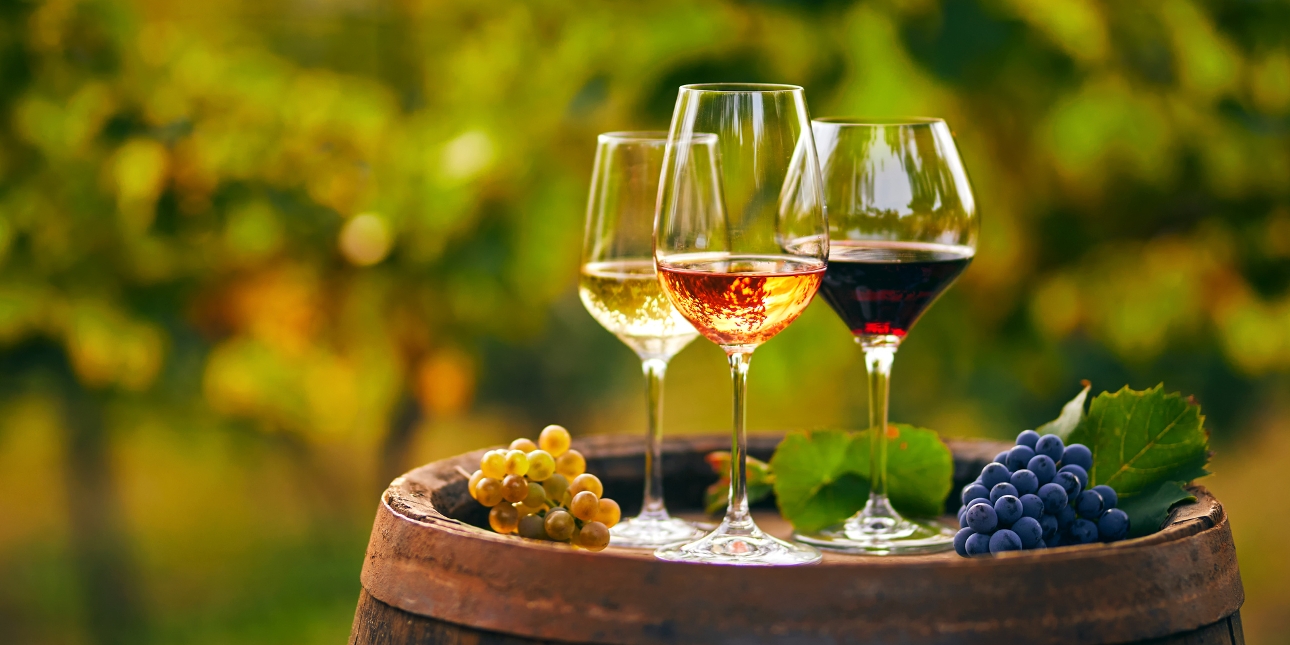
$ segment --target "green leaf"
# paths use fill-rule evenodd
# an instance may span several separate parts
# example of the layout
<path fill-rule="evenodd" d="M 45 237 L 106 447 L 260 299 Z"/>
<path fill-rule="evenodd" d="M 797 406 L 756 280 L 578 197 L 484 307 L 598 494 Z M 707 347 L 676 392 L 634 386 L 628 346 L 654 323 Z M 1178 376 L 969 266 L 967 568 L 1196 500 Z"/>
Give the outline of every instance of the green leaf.
<path fill-rule="evenodd" d="M 851 440 L 851 434 L 841 430 L 791 431 L 780 444 L 769 462 L 775 474 L 774 489 L 781 514 L 799 530 L 808 532 L 828 527 L 848 517 L 863 506 L 868 496 L 868 483 L 859 478 L 847 458 Z"/>
<path fill-rule="evenodd" d="M 1091 384 L 1087 379 L 1081 382 L 1084 387 L 1078 395 L 1064 405 L 1058 418 L 1040 426 L 1036 430 L 1040 435 L 1049 434 L 1055 434 L 1065 442 L 1084 418 L 1084 405 L 1091 388 Z"/>
<path fill-rule="evenodd" d="M 894 507 L 903 514 L 924 517 L 935 517 L 943 514 L 945 499 L 952 487 L 953 465 L 952 453 L 936 432 L 904 424 L 891 424 L 887 431 L 888 494 Z M 856 471 L 867 481 L 869 477 L 870 441 L 866 432 L 854 435 L 848 461 L 858 467 Z"/>
<path fill-rule="evenodd" d="M 1197 498 L 1184 489 L 1186 482 L 1178 481 L 1164 481 L 1153 491 L 1136 495 L 1119 502 L 1118 507 L 1129 515 L 1130 521 L 1129 537 L 1138 537 L 1154 533 L 1162 527 L 1173 507 L 1181 503 L 1195 502 Z"/>
<path fill-rule="evenodd" d="M 1158 530 L 1173 505 L 1191 497 L 1181 488 L 1189 481 L 1209 474 L 1205 467 L 1209 457 L 1208 437 L 1198 405 L 1176 393 L 1165 394 L 1162 385 L 1140 392 L 1124 388 L 1114 394 L 1102 393 L 1092 401 L 1087 416 L 1070 436 L 1069 443 L 1084 443 L 1093 452 L 1093 468 L 1089 471 L 1090 485 L 1107 485 L 1115 490 L 1120 500 L 1119 506 L 1130 515 L 1132 535 L 1144 535 Z"/>
<path fill-rule="evenodd" d="M 838 429 L 790 433 L 776 450 L 770 464 L 774 474 L 774 488 L 781 513 L 797 530 L 809 532 L 825 528 L 846 519 L 865 506 L 869 493 L 869 439 L 867 433 L 849 433 Z M 899 512 L 920 516 L 935 516 L 940 514 L 952 483 L 952 457 L 948 448 L 933 431 L 895 423 L 887 432 L 889 493 L 893 504 Z"/>
<path fill-rule="evenodd" d="M 706 455 L 705 459 L 714 472 L 719 475 L 719 479 L 705 490 L 705 511 L 710 514 L 716 514 L 724 511 L 728 505 L 729 495 L 731 453 L 727 451 L 714 451 Z M 752 457 L 747 457 L 746 464 L 747 488 L 748 504 L 754 504 L 766 498 L 773 490 L 774 476 L 768 464 Z"/>

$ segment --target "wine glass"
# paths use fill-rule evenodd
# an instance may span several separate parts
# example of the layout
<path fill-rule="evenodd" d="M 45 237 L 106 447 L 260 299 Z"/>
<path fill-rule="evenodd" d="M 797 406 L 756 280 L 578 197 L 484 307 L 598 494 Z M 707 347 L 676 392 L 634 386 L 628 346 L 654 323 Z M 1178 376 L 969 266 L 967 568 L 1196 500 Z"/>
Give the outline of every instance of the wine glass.
<path fill-rule="evenodd" d="M 887 441 L 889 380 L 895 352 L 924 311 L 958 278 L 974 257 L 979 221 L 971 187 L 948 126 L 943 120 L 932 118 L 882 119 L 823 118 L 812 121 L 821 160 L 830 235 L 829 263 L 820 293 L 845 323 L 863 350 L 868 378 L 871 494 L 863 510 L 839 525 L 811 534 L 797 533 L 796 539 L 825 548 L 878 555 L 940 551 L 952 548 L 954 532 L 934 522 L 920 522 L 901 517 L 890 504 L 887 492 Z"/>
<path fill-rule="evenodd" d="M 648 406 L 648 426 L 645 455 L 645 491 L 641 514 L 616 525 L 610 530 L 613 546 L 650 549 L 703 535 L 703 528 L 669 515 L 664 506 L 661 460 L 662 388 L 668 361 L 699 335 L 662 294 L 652 256 L 654 215 L 667 132 L 613 132 L 599 135 L 588 205 L 579 294 L 590 315 L 639 355 L 645 377 Z"/>
<path fill-rule="evenodd" d="M 722 347 L 727 354 L 734 386 L 734 418 L 729 501 L 725 518 L 713 532 L 695 541 L 661 548 L 655 554 L 662 560 L 743 565 L 791 565 L 818 562 L 821 554 L 812 547 L 778 540 L 758 529 L 749 512 L 746 490 L 746 380 L 752 351 L 791 324 L 813 299 L 825 271 L 829 244 L 816 153 L 802 88 L 796 86 L 756 84 L 703 84 L 681 86 L 670 129 L 659 194 L 654 254 L 664 292 L 680 312 L 705 337 Z"/>

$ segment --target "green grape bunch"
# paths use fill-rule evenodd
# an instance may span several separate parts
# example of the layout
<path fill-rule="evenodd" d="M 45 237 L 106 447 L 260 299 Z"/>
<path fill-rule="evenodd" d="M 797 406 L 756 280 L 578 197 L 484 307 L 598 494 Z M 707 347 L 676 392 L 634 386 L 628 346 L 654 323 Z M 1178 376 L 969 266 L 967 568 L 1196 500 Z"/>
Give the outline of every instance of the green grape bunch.
<path fill-rule="evenodd" d="M 550 425 L 543 429 L 536 444 L 527 438 L 516 439 L 505 449 L 488 451 L 481 457 L 479 469 L 469 476 L 468 487 L 470 496 L 490 509 L 489 525 L 498 534 L 517 534 L 523 538 L 564 542 L 591 551 L 601 551 L 609 545 L 610 530 L 621 519 L 621 509 L 615 501 L 604 497 L 603 483 L 595 476 L 586 472 L 586 460 L 578 451 L 570 448 L 571 438 L 567 430 L 559 425 Z"/>

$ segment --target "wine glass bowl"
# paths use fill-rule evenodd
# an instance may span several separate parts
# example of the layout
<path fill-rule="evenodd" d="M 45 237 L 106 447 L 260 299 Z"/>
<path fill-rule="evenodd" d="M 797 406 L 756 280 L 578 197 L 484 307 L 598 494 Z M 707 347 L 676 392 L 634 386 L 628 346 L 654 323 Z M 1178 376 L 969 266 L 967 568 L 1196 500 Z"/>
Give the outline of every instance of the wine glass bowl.
<path fill-rule="evenodd" d="M 749 514 L 746 491 L 746 376 L 753 351 L 792 323 L 811 302 L 823 279 L 829 244 L 815 147 L 802 89 L 793 85 L 707 84 L 681 87 L 668 138 L 657 207 L 654 255 L 664 293 L 698 332 L 726 351 L 734 385 L 734 420 L 729 503 L 724 520 L 713 532 L 696 541 L 660 548 L 655 555 L 663 560 L 742 565 L 784 565 L 817 563 L 821 554 L 809 546 L 781 541 L 760 531 Z"/>
<path fill-rule="evenodd" d="M 969 265 L 975 253 L 979 222 L 971 186 L 949 129 L 943 120 L 931 118 L 886 119 L 824 118 L 812 122 L 820 154 L 830 237 L 829 263 L 819 292 L 844 322 L 864 352 L 868 378 L 871 493 L 864 509 L 841 524 L 815 533 L 795 535 L 801 541 L 829 549 L 878 555 L 928 552 L 952 549 L 953 532 L 939 524 L 903 518 L 891 505 L 887 495 L 887 439 L 889 378 L 895 352 L 921 316 Z"/>

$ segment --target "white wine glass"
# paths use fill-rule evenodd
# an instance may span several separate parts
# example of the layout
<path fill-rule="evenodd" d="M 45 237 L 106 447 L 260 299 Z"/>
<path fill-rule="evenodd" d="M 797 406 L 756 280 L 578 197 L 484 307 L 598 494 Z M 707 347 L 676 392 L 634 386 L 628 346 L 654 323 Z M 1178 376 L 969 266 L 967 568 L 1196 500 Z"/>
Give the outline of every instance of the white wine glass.
<path fill-rule="evenodd" d="M 662 435 L 662 405 L 663 383 L 669 360 L 699 335 L 675 309 L 660 289 L 652 256 L 654 211 L 667 136 L 667 132 L 612 132 L 599 135 L 588 205 L 579 294 L 586 308 L 597 321 L 636 353 L 644 371 L 648 407 L 645 459 L 645 486 L 641 513 L 610 528 L 612 546 L 649 549 L 693 538 L 706 532 L 697 525 L 669 515 L 663 502 Z"/>
<path fill-rule="evenodd" d="M 794 565 L 818 562 L 821 554 L 810 546 L 782 541 L 761 531 L 750 514 L 746 487 L 746 380 L 753 351 L 791 324 L 810 303 L 820 285 L 828 256 L 828 234 L 821 192 L 818 163 L 803 90 L 798 86 L 758 84 L 704 84 L 682 86 L 672 119 L 659 194 L 654 253 L 663 290 L 682 315 L 705 337 L 722 347 L 728 358 L 734 389 L 732 452 L 728 509 L 716 530 L 696 541 L 660 548 L 655 555 L 662 560 L 737 565 Z"/>
<path fill-rule="evenodd" d="M 969 265 L 975 254 L 979 219 L 972 189 L 949 127 L 937 118 L 821 118 L 813 122 L 821 160 L 831 239 L 829 264 L 820 293 L 847 326 L 864 353 L 868 380 L 870 460 L 870 495 L 865 508 L 841 524 L 815 533 L 795 535 L 798 540 L 833 550 L 878 555 L 936 552 L 952 548 L 954 532 L 938 523 L 902 517 L 889 502 L 887 480 L 887 442 L 889 380 L 896 351 L 919 318 Z"/>

